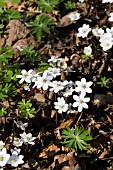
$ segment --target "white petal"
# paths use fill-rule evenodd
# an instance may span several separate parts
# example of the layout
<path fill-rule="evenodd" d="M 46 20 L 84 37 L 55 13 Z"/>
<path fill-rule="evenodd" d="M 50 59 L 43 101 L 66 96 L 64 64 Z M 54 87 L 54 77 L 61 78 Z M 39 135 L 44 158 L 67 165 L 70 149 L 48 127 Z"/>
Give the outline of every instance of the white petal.
<path fill-rule="evenodd" d="M 27 73 L 27 71 L 25 70 L 23 70 L 21 71 L 22 75 L 28 74 Z"/>
<path fill-rule="evenodd" d="M 17 75 L 16 78 L 22 78 L 24 76 L 22 75 Z"/>
<path fill-rule="evenodd" d="M 91 98 L 87 97 L 83 99 L 83 102 L 86 103 L 90 101 L 90 99 Z"/>
<path fill-rule="evenodd" d="M 85 89 L 87 93 L 92 93 L 92 89 L 91 88 L 87 88 Z"/>
<path fill-rule="evenodd" d="M 81 86 L 81 82 L 80 81 L 76 81 L 75 83 L 77 86 Z"/>
<path fill-rule="evenodd" d="M 23 78 L 19 81 L 20 85 L 25 79 Z"/>
<path fill-rule="evenodd" d="M 88 82 L 87 83 L 87 87 L 89 87 L 94 83 L 90 81 Z"/>
<path fill-rule="evenodd" d="M 82 78 L 81 81 L 82 84 L 86 84 L 86 79 L 84 78 Z"/>
<path fill-rule="evenodd" d="M 73 95 L 73 99 L 77 101 L 79 101 L 79 96 L 75 95 Z"/>
<path fill-rule="evenodd" d="M 84 103 L 82 104 L 83 108 L 86 108 L 87 110 L 88 106 L 86 103 Z"/>
<path fill-rule="evenodd" d="M 84 107 L 80 104 L 78 108 L 78 112 L 81 112 L 83 108 Z"/>
<path fill-rule="evenodd" d="M 74 102 L 73 105 L 73 107 L 78 107 L 79 106 L 79 102 Z"/>
<path fill-rule="evenodd" d="M 75 87 L 75 90 L 76 92 L 80 92 L 81 91 L 81 87 L 79 86 L 80 87 Z"/>

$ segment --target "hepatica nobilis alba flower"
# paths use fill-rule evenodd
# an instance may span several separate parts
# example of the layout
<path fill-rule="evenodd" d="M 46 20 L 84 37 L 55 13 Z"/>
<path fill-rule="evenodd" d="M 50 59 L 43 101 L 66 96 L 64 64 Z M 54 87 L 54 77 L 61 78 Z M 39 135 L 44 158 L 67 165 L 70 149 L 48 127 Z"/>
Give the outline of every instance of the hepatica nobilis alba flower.
<path fill-rule="evenodd" d="M 88 93 L 92 93 L 92 89 L 89 87 L 94 83 L 92 81 L 86 82 L 86 79 L 84 78 L 82 78 L 81 81 L 77 81 L 75 82 L 76 84 L 75 91 L 78 92 L 79 92 L 83 95 L 81 96 L 85 96 L 87 92 Z"/>
<path fill-rule="evenodd" d="M 63 94 L 63 96 L 67 97 L 71 95 L 72 95 L 72 94 L 74 90 L 72 87 L 68 88 L 68 86 Z"/>
<path fill-rule="evenodd" d="M 37 86 L 35 87 L 39 88 L 43 88 L 43 90 L 47 90 L 50 83 L 50 79 L 51 81 L 53 77 L 50 75 L 49 76 L 47 72 L 44 72 L 41 78 L 40 76 L 35 83 L 33 87 Z"/>
<path fill-rule="evenodd" d="M 86 25 L 88 24 L 83 24 L 83 26 L 78 29 L 79 32 L 77 34 L 78 37 L 82 37 L 83 38 L 87 37 L 88 34 L 91 30 L 90 26 L 88 25 L 90 24 Z"/>
<path fill-rule="evenodd" d="M 35 144 L 34 139 L 35 141 L 36 137 L 32 137 L 32 134 L 30 133 L 26 134 L 25 132 L 22 134 L 20 134 L 21 138 L 21 141 L 25 143 L 27 143 L 33 145 Z"/>
<path fill-rule="evenodd" d="M 96 29 L 92 29 L 92 31 L 93 35 L 97 37 L 101 37 L 104 33 L 104 30 L 101 28 L 94 28 Z"/>
<path fill-rule="evenodd" d="M 84 47 L 84 54 L 88 56 L 92 54 L 92 49 L 89 45 L 88 47 Z"/>
<path fill-rule="evenodd" d="M 23 146 L 22 145 L 23 143 L 24 142 L 19 139 L 17 139 L 13 141 L 13 145 L 17 147 Z"/>
<path fill-rule="evenodd" d="M 86 103 L 90 101 L 90 98 L 88 97 L 85 98 L 84 95 L 81 94 L 80 96 L 74 95 L 73 96 L 73 97 L 76 102 L 73 103 L 73 107 L 78 107 L 78 112 L 80 112 L 84 109 L 83 108 L 87 109 L 88 107 L 88 105 Z"/>
<path fill-rule="evenodd" d="M 80 19 L 80 13 L 76 13 L 74 14 L 72 13 L 68 15 L 68 18 L 72 21 L 78 21 L 76 20 Z"/>
<path fill-rule="evenodd" d="M 28 83 L 31 83 L 32 74 L 30 74 L 34 71 L 32 69 L 27 72 L 26 70 L 22 70 L 21 73 L 21 75 L 17 75 L 16 77 L 21 79 L 19 82 L 20 84 L 24 82 L 24 81 Z"/>
<path fill-rule="evenodd" d="M 60 92 L 59 91 L 64 89 L 63 83 L 60 81 L 54 81 L 50 83 L 49 86 L 52 87 L 48 90 L 53 91 L 56 93 Z"/>
<path fill-rule="evenodd" d="M 68 105 L 65 101 L 63 97 L 59 98 L 61 97 L 59 97 L 57 98 L 58 102 L 54 102 L 54 108 L 58 110 L 58 113 L 66 112 L 68 109 Z"/>
<path fill-rule="evenodd" d="M 48 59 L 48 62 L 54 62 L 54 63 L 58 61 L 58 60 L 62 60 L 62 58 L 58 58 L 60 57 L 56 55 L 52 55 L 50 59 Z"/>
<path fill-rule="evenodd" d="M 9 153 L 8 155 L 6 149 L 7 148 L 2 148 L 4 149 L 0 150 L 0 167 L 1 167 L 5 166 L 10 157 Z"/>
<path fill-rule="evenodd" d="M 22 130 L 26 130 L 25 129 L 28 125 L 28 123 L 24 123 L 21 121 L 15 121 L 14 119 L 14 122 L 18 128 L 21 128 Z"/>
<path fill-rule="evenodd" d="M 7 163 L 8 165 L 9 163 L 12 167 L 16 167 L 20 164 L 23 164 L 25 162 L 23 160 L 24 156 L 22 155 L 18 155 L 18 154 L 15 150 L 10 157 Z"/>
<path fill-rule="evenodd" d="M 112 46 L 113 44 L 113 38 L 111 33 L 104 33 L 102 37 L 101 35 L 99 42 L 100 40 L 100 45 L 103 49 L 105 51 L 109 50 Z"/>

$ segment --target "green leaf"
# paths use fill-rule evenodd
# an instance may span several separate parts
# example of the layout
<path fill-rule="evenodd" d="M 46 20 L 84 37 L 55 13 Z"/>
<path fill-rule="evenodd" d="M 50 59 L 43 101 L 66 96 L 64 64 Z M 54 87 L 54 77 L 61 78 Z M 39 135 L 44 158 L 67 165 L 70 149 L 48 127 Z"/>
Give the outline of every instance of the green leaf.
<path fill-rule="evenodd" d="M 59 1 L 60 0 L 38 0 L 40 1 L 36 2 L 39 6 L 40 10 L 42 10 L 42 12 L 44 12 L 53 11 L 55 6 L 58 5 Z"/>
<path fill-rule="evenodd" d="M 6 46 L 2 47 L 2 49 L 0 51 L 0 64 L 3 62 L 7 64 L 8 62 L 7 58 L 11 58 L 13 56 L 14 52 L 11 48 L 12 47 Z"/>
<path fill-rule="evenodd" d="M 82 150 L 86 150 L 87 142 L 87 141 L 92 140 L 92 136 L 91 138 L 90 133 L 89 131 L 84 129 L 85 128 L 77 128 L 79 127 L 75 125 L 75 129 L 73 130 L 71 130 L 68 126 L 64 131 L 63 129 L 61 137 L 65 140 L 62 142 L 62 143 L 68 147 L 76 151 L 78 151 L 78 149 Z"/>
<path fill-rule="evenodd" d="M 41 41 L 42 36 L 43 38 L 45 33 L 49 33 L 50 31 L 50 26 L 53 25 L 53 20 L 49 17 L 51 16 L 46 15 L 42 15 L 44 14 L 37 16 L 34 22 L 30 23 L 29 26 L 30 27 L 31 27 L 32 32 L 34 35 L 35 33 L 39 41 L 40 39 Z"/>

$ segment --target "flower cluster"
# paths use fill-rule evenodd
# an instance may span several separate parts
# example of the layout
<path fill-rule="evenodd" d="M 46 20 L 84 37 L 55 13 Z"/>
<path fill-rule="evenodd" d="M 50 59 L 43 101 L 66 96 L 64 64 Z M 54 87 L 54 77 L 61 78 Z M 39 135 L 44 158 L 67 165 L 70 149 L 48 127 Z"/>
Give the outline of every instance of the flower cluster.
<path fill-rule="evenodd" d="M 106 28 L 106 32 L 103 32 L 105 31 L 101 28 L 97 28 L 92 30 L 92 31 L 94 35 L 95 36 L 99 38 L 100 45 L 103 49 L 103 51 L 106 51 L 112 48 L 113 42 L 113 27 L 110 28 L 112 29 Z"/>
<path fill-rule="evenodd" d="M 24 80 L 26 83 L 30 82 L 30 86 L 32 81 L 32 83 L 34 83 L 33 87 L 35 87 L 39 89 L 43 89 L 44 91 L 49 90 L 47 91 L 52 91 L 58 96 L 57 101 L 54 102 L 54 107 L 58 112 L 58 113 L 62 114 L 63 112 L 72 113 L 76 106 L 77 108 L 78 106 L 78 111 L 81 112 L 85 107 L 87 110 L 88 106 L 86 103 L 90 101 L 90 98 L 85 98 L 86 93 L 91 93 L 92 91 L 90 87 L 93 83 L 91 82 L 86 82 L 86 79 L 84 78 L 81 79 L 81 81 L 71 82 L 73 81 L 66 81 L 68 80 L 62 81 L 60 80 L 62 69 L 57 67 L 52 67 L 52 62 L 56 63 L 60 60 L 62 60 L 62 58 L 60 58 L 57 56 L 52 56 L 50 57 L 52 58 L 47 61 L 50 62 L 51 66 L 51 67 L 50 67 L 42 73 L 36 73 L 35 71 L 31 70 L 28 71 L 28 72 L 24 70 L 21 71 L 22 75 L 17 75 L 17 78 L 21 78 L 20 83 Z M 25 134 L 25 133 L 20 135 L 21 137 L 21 142 L 17 141 L 17 146 L 22 144 L 20 143 L 22 142 L 28 142 L 29 144 L 33 144 L 33 140 L 36 138 L 32 138 L 31 134 Z M 84 48 L 84 53 L 87 55 L 91 55 L 92 51 L 91 47 L 89 46 Z M 71 96 L 73 96 L 74 103 L 68 103 L 68 98 Z M 21 129 L 24 128 L 19 122 Z M 25 75 L 23 73 L 24 71 Z M 78 94 L 78 98 L 77 96 Z"/>
<path fill-rule="evenodd" d="M 68 15 L 68 18 L 72 21 L 78 21 L 76 20 L 80 19 L 80 13 L 76 13 L 74 14 L 72 13 Z"/>
<path fill-rule="evenodd" d="M 34 141 L 36 138 L 37 137 L 32 137 L 32 134 L 30 133 L 27 134 L 24 132 L 21 134 L 20 135 L 21 138 L 17 138 L 16 141 L 14 138 L 13 142 L 13 146 L 14 146 L 10 151 L 11 154 L 7 153 L 7 149 L 5 147 L 5 143 L 2 141 L 0 141 L 0 167 L 1 169 L 4 168 L 5 165 L 8 164 L 13 167 L 19 167 L 17 166 L 24 163 L 24 156 L 19 153 L 21 153 L 21 149 L 18 147 L 20 147 L 24 144 L 22 143 L 27 144 L 25 143 L 33 145 L 35 144 Z M 22 130 L 25 131 L 26 126 L 27 128 L 28 123 L 22 123 L 22 121 L 14 121 L 15 125 Z"/>

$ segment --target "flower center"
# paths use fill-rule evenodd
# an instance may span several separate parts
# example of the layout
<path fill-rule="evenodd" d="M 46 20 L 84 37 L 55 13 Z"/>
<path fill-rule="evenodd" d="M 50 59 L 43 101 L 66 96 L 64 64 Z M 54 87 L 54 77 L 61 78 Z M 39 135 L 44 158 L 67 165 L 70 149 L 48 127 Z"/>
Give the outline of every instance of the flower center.
<path fill-rule="evenodd" d="M 81 105 L 83 102 L 83 100 L 78 101 L 80 102 Z"/>
<path fill-rule="evenodd" d="M 15 159 L 13 159 L 12 162 L 15 163 L 18 161 Z"/>
<path fill-rule="evenodd" d="M 4 159 L 4 157 L 2 156 L 0 156 L 0 161 L 3 161 Z"/>

